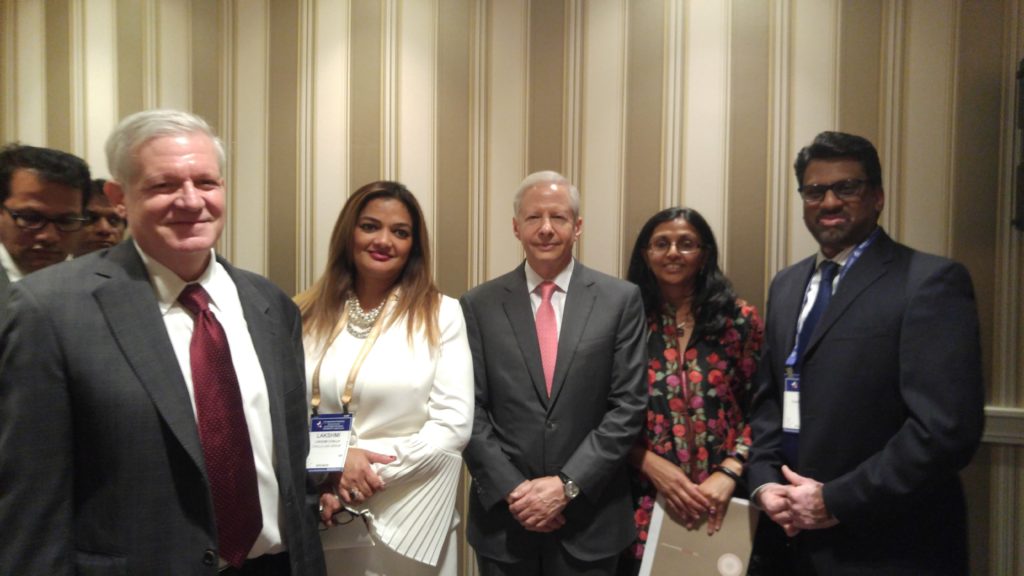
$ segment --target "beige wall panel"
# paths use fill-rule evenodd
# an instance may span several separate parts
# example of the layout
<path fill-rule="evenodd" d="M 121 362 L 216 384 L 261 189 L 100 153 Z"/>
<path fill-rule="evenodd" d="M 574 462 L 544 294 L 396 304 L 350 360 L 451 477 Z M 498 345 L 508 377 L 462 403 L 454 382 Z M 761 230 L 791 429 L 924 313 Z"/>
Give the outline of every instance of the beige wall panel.
<path fill-rule="evenodd" d="M 728 106 L 730 94 L 729 75 L 729 37 L 730 3 L 717 0 L 697 0 L 687 4 L 685 40 L 685 100 L 683 165 L 684 173 L 681 203 L 700 212 L 719 238 L 726 238 L 725 205 L 727 193 Z"/>
<path fill-rule="evenodd" d="M 881 82 L 883 77 L 883 63 L 881 54 L 883 39 L 883 0 L 841 0 L 840 47 L 838 106 L 838 129 L 865 137 L 878 147 L 882 145 L 880 132 L 882 123 L 880 105 Z"/>
<path fill-rule="evenodd" d="M 11 73 L 5 76 L 11 81 L 10 87 L 4 89 L 5 99 L 11 97 L 10 105 L 5 107 L 12 115 L 4 121 L 7 131 L 5 140 L 18 140 L 26 144 L 47 145 L 47 98 L 43 97 L 47 92 L 47 77 L 48 65 L 45 2 L 41 0 L 9 0 L 6 13 L 12 16 L 12 21 L 5 22 L 4 31 L 5 35 L 4 44 L 11 50 L 7 57 L 12 65 Z M 9 30 L 11 35 L 6 37 Z"/>
<path fill-rule="evenodd" d="M 417 0 L 400 3 L 398 13 L 396 103 L 397 179 L 407 185 L 419 201 L 429 230 L 436 229 L 435 212 L 436 194 L 435 190 L 436 140 L 435 134 L 437 85 L 436 81 L 437 61 L 437 0 Z"/>
<path fill-rule="evenodd" d="M 903 109 L 904 128 L 901 146 L 903 163 L 902 179 L 894 192 L 900 196 L 900 240 L 915 248 L 937 254 L 948 254 L 949 246 L 950 197 L 953 124 L 954 65 L 956 42 L 956 8 L 954 0 L 911 0 L 907 3 L 906 60 Z"/>
<path fill-rule="evenodd" d="M 730 28 L 730 84 L 733 88 L 729 91 L 728 188 L 726 207 L 727 229 L 717 235 L 724 270 L 731 280 L 738 295 L 764 311 L 766 292 L 765 280 L 767 261 L 766 247 L 769 176 L 768 134 L 770 108 L 766 96 L 770 89 L 770 39 L 769 34 L 770 6 L 761 0 L 732 0 Z"/>
<path fill-rule="evenodd" d="M 519 183 L 526 175 L 527 80 L 528 70 L 527 27 L 528 17 L 526 0 L 492 0 L 488 5 L 488 37 L 486 73 L 486 141 L 482 143 L 486 150 L 484 159 L 486 179 L 486 221 L 483 226 L 486 246 L 485 279 L 491 279 L 508 271 L 522 261 L 522 249 L 512 232 L 512 200 Z"/>
<path fill-rule="evenodd" d="M 995 293 L 996 243 L 996 230 L 998 194 L 981 192 L 999 190 L 1000 117 L 1002 73 L 1001 59 L 1003 10 L 968 2 L 961 7 L 957 60 L 954 159 L 954 175 L 951 206 L 950 255 L 969 267 L 977 296 L 982 328 L 982 348 L 985 354 L 986 382 L 992 382 L 993 318 Z"/>
<path fill-rule="evenodd" d="M 587 266 L 615 276 L 621 275 L 622 249 L 622 198 L 624 181 L 625 139 L 624 125 L 625 113 L 626 5 L 623 0 L 591 0 L 584 5 L 584 50 L 581 172 L 577 182 L 581 196 L 581 208 L 584 224 L 579 255 Z"/>
<path fill-rule="evenodd" d="M 316 4 L 314 74 L 313 130 L 312 198 L 309 205 L 312 212 L 308 217 L 312 227 L 312 278 L 318 278 L 327 267 L 330 236 L 337 218 L 348 196 L 349 168 L 348 130 L 349 126 L 347 95 L 349 90 L 350 22 L 350 2 L 346 0 L 318 0 Z"/>
<path fill-rule="evenodd" d="M 191 73 L 193 36 L 191 28 L 190 0 L 160 0 L 156 5 L 157 9 L 156 72 L 157 107 L 191 110 Z M 208 58 L 210 56 L 201 50 L 197 57 Z M 249 9 L 243 1 L 238 9 Z"/>
<path fill-rule="evenodd" d="M 75 152 L 72 128 L 73 117 L 71 105 L 71 81 L 72 77 L 71 48 L 71 0 L 51 0 L 46 3 L 44 32 L 46 61 L 44 66 L 46 71 L 45 91 L 44 96 L 46 117 L 46 140 L 42 145 L 63 150 Z"/>
<path fill-rule="evenodd" d="M 548 0 L 529 2 L 529 95 L 528 158 L 527 173 L 543 170 L 554 170 L 565 174 L 567 169 L 562 157 L 564 137 L 563 133 L 565 108 L 566 34 L 566 0 Z"/>
<path fill-rule="evenodd" d="M 220 40 L 223 27 L 221 5 L 217 2 L 209 2 L 202 0 L 192 0 L 190 7 L 190 28 L 192 38 L 200 39 L 194 56 L 191 60 L 191 111 L 201 116 L 216 130 L 222 125 L 221 112 L 222 85 L 220 81 L 224 72 L 224 49 Z"/>
<path fill-rule="evenodd" d="M 629 261 L 636 238 L 645 221 L 662 208 L 662 149 L 663 111 L 665 87 L 665 8 L 663 0 L 634 0 L 627 4 L 628 16 L 626 78 L 626 101 L 624 173 L 621 254 L 620 264 L 623 277 L 627 274 Z"/>
<path fill-rule="evenodd" d="M 436 140 L 437 156 L 437 186 L 435 210 L 435 226 L 429 231 L 436 249 L 433 253 L 436 280 L 442 292 L 457 297 L 469 288 L 470 238 L 470 170 L 471 50 L 472 0 L 440 0 L 438 21 L 437 80 L 438 91 Z"/>
<path fill-rule="evenodd" d="M 299 71 L 299 5 L 292 3 L 271 2 L 269 6 L 270 42 L 269 52 L 268 131 L 268 185 L 267 204 L 271 225 L 268 230 L 267 242 L 268 266 L 266 275 L 288 294 L 294 294 L 298 287 L 299 256 L 297 252 L 298 196 L 299 127 L 298 122 L 300 85 L 308 80 Z"/>
<path fill-rule="evenodd" d="M 383 87 L 382 3 L 377 0 L 351 0 L 349 31 L 350 38 L 349 65 L 350 80 L 348 96 L 350 125 L 349 142 L 350 163 L 349 168 L 349 194 L 364 184 L 379 179 L 384 175 L 382 165 Z"/>
<path fill-rule="evenodd" d="M 683 2 L 670 1 L 665 4 L 665 97 L 663 111 L 662 178 L 662 208 L 681 204 L 682 184 L 684 174 L 683 155 L 686 75 L 685 64 L 686 52 L 685 48 L 686 6 Z"/>
<path fill-rule="evenodd" d="M 148 51 L 146 32 L 148 27 L 147 20 L 151 14 L 147 9 L 150 3 L 131 0 L 116 0 L 117 81 L 118 85 L 117 101 L 118 105 L 117 116 L 120 119 L 145 107 L 145 62 Z"/>
<path fill-rule="evenodd" d="M 265 274 L 267 269 L 267 189 L 268 139 L 267 126 L 268 100 L 267 96 L 269 35 L 267 0 L 246 0 L 235 5 L 234 21 L 230 27 L 233 31 L 233 76 L 228 106 L 232 130 L 228 138 L 231 161 L 229 165 L 228 192 L 232 235 L 230 259 L 239 267 Z"/>
<path fill-rule="evenodd" d="M 91 0 L 83 3 L 83 51 L 80 56 L 83 60 L 84 99 L 80 125 L 85 146 L 82 156 L 90 166 L 93 177 L 105 177 L 109 175 L 104 148 L 107 137 L 118 121 L 117 47 L 116 42 L 116 0 Z"/>
<path fill-rule="evenodd" d="M 796 191 L 797 183 L 791 167 L 798 151 L 811 142 L 815 135 L 824 130 L 834 129 L 837 121 L 839 0 L 793 0 L 791 14 L 790 93 L 789 110 L 791 139 L 789 153 L 782 158 L 789 175 L 787 189 L 777 191 L 789 206 L 788 226 L 789 230 L 787 261 L 783 264 L 790 264 L 814 253 L 818 247 L 802 222 L 802 204 Z"/>

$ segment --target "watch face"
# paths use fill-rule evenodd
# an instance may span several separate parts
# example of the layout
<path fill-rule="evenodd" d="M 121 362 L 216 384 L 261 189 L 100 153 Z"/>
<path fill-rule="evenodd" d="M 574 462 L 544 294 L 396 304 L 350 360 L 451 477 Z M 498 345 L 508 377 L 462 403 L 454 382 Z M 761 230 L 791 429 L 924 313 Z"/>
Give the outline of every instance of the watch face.
<path fill-rule="evenodd" d="M 574 499 L 579 493 L 579 488 L 573 481 L 569 480 L 564 485 L 564 489 L 566 497 L 570 499 Z"/>

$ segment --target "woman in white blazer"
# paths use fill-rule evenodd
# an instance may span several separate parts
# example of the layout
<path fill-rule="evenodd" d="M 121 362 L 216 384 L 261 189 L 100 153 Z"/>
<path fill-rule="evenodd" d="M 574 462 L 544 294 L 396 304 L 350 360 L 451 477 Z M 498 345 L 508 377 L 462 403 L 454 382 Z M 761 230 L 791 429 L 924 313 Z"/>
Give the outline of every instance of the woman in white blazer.
<path fill-rule="evenodd" d="M 329 574 L 456 575 L 457 561 L 455 496 L 462 467 L 461 452 L 471 433 L 474 408 L 472 362 L 461 309 L 456 301 L 439 293 L 431 278 L 428 235 L 420 207 L 414 196 L 400 183 L 381 181 L 364 185 L 347 200 L 332 233 L 327 270 L 309 290 L 297 297 L 302 314 L 311 412 L 322 414 L 352 414 L 352 432 L 343 472 L 332 473 L 322 487 L 321 518 L 328 527 L 353 519 L 350 510 L 366 515 L 376 545 L 325 551 Z"/>

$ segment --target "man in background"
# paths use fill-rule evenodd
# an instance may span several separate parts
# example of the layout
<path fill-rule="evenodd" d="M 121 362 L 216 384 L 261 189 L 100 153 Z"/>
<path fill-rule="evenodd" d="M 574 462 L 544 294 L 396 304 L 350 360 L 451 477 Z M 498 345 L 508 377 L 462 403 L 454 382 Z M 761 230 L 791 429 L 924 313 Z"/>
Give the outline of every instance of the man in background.
<path fill-rule="evenodd" d="M 9 284 L 20 280 L 26 275 L 46 267 L 66 260 L 74 247 L 76 231 L 80 230 L 84 223 L 82 212 L 89 195 L 90 172 L 86 163 L 76 156 L 56 150 L 12 143 L 0 150 L 0 306 Z"/>
<path fill-rule="evenodd" d="M 84 215 L 86 221 L 77 238 L 73 256 L 78 257 L 99 250 L 112 247 L 123 240 L 126 224 L 124 216 L 124 207 L 112 205 L 104 192 L 105 179 L 93 179 L 91 186 L 91 191 Z"/>
<path fill-rule="evenodd" d="M 773 522 L 760 522 L 750 574 L 787 574 L 942 575 L 968 573 L 965 499 L 957 472 L 968 464 L 980 441 L 983 425 L 983 389 L 978 321 L 971 280 L 964 267 L 947 259 L 919 252 L 893 241 L 877 224 L 885 199 L 877 150 L 864 137 L 825 131 L 799 153 L 795 166 L 807 227 L 818 243 L 820 252 L 780 272 L 771 284 L 765 338 L 752 417 L 753 444 L 748 476 L 754 499 Z"/>

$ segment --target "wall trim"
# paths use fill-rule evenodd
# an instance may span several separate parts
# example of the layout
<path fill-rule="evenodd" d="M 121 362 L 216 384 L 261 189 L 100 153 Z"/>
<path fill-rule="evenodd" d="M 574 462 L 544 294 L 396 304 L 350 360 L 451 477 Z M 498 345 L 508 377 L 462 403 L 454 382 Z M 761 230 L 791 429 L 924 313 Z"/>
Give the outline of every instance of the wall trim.
<path fill-rule="evenodd" d="M 770 159 L 768 187 L 768 209 L 765 214 L 768 239 L 767 262 L 764 281 L 765 294 L 774 275 L 786 265 L 788 248 L 789 211 L 787 207 L 790 167 L 790 58 L 791 0 L 781 0 L 773 5 L 770 26 L 770 74 L 769 141 Z"/>
<path fill-rule="evenodd" d="M 399 7 L 396 0 L 386 0 L 380 4 L 383 12 L 382 25 L 382 99 L 382 179 L 396 180 L 398 176 L 398 120 L 399 114 L 397 101 L 398 91 L 398 69 L 399 47 L 398 13 Z"/>
<path fill-rule="evenodd" d="M 470 89 L 470 128 L 469 191 L 470 209 L 468 214 L 470 235 L 467 286 L 476 286 L 485 280 L 486 273 L 487 237 L 485 227 L 487 220 L 487 208 L 486 193 L 488 180 L 487 167 L 487 107 L 488 95 L 487 54 L 488 2 L 477 2 L 473 4 L 472 23 L 473 28 L 470 37 L 470 64 L 471 68 Z"/>
<path fill-rule="evenodd" d="M 684 171 L 682 150 L 684 134 L 685 100 L 685 40 L 686 6 L 679 2 L 667 2 L 666 6 L 665 45 L 665 69 L 664 74 L 665 96 L 663 113 L 662 174 L 662 192 L 661 207 L 666 208 L 678 204 L 681 197 L 682 182 Z"/>
<path fill-rule="evenodd" d="M 892 188 L 897 188 L 901 175 L 902 105 L 903 96 L 906 22 L 904 0 L 894 0 L 884 5 L 883 26 L 883 53 L 891 57 L 883 57 L 884 67 L 883 87 L 881 96 L 882 104 L 882 116 L 880 129 L 882 141 L 879 147 L 883 173 L 883 182 Z M 891 236 L 899 238 L 900 206 L 899 194 L 891 194 L 886 196 L 886 205 L 882 217 L 883 225 Z"/>
<path fill-rule="evenodd" d="M 297 138 L 298 142 L 297 159 L 297 222 L 296 238 L 298 254 L 296 261 L 296 290 L 301 293 L 313 282 L 314 266 L 314 236 L 316 229 L 313 219 L 315 200 L 315 191 L 316 145 L 316 82 L 317 8 L 315 0 L 300 0 L 298 8 L 299 42 L 299 79 L 297 88 L 298 98 Z"/>
<path fill-rule="evenodd" d="M 1024 446 L 1024 408 L 1020 408 L 993 406 L 987 406 L 985 410 L 986 420 L 983 442 L 990 444 Z"/>

